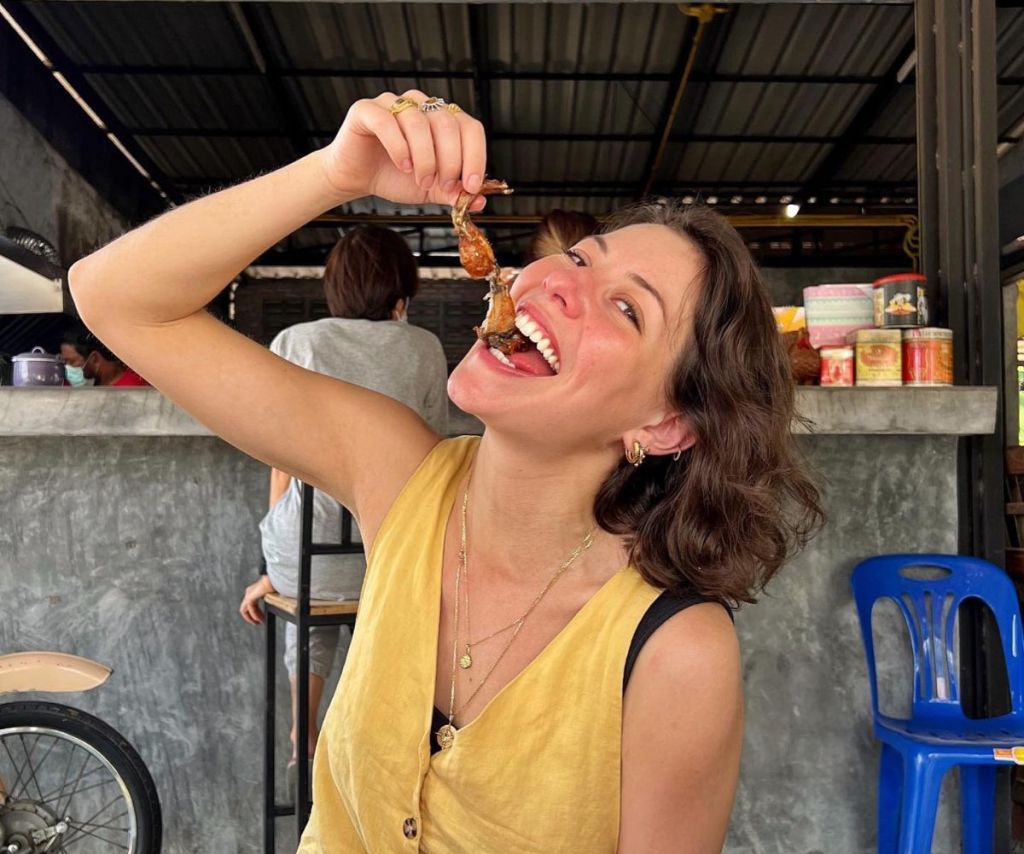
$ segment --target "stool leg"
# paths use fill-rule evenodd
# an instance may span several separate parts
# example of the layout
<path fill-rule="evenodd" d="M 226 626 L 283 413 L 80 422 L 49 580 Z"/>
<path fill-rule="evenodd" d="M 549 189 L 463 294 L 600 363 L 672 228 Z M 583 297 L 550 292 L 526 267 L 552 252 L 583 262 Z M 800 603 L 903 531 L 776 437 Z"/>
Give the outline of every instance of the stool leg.
<path fill-rule="evenodd" d="M 959 769 L 961 789 L 961 833 L 963 854 L 994 854 L 994 812 L 996 789 L 996 768 L 992 765 L 961 765 Z"/>
<path fill-rule="evenodd" d="M 266 636 L 265 659 L 265 705 L 264 728 L 264 803 L 263 812 L 264 850 L 265 854 L 275 854 L 275 795 L 276 687 L 276 616 L 265 608 Z"/>
<path fill-rule="evenodd" d="M 904 765 L 902 756 L 895 748 L 888 744 L 883 743 L 882 748 L 879 775 L 878 804 L 878 837 L 877 848 L 878 854 L 896 854 L 898 845 L 900 809 L 904 779 Z"/>
<path fill-rule="evenodd" d="M 296 786 L 294 798 L 297 833 L 297 838 L 300 843 L 311 808 L 309 796 L 308 725 L 309 707 L 309 626 L 300 616 L 297 622 L 297 689 L 296 754 L 297 761 Z"/>
<path fill-rule="evenodd" d="M 935 761 L 923 753 L 912 753 L 906 757 L 904 767 L 904 785 L 901 806 L 901 816 L 898 854 L 930 854 L 933 833 L 942 779 L 947 768 L 946 764 Z"/>

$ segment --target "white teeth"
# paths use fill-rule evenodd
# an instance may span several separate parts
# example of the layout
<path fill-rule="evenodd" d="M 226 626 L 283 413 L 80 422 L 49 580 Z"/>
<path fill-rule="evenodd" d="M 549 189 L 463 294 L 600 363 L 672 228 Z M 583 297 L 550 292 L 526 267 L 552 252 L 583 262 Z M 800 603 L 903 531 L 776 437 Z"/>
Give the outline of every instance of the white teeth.
<path fill-rule="evenodd" d="M 525 313 L 521 312 L 515 316 L 515 325 L 521 333 L 537 346 L 538 350 L 556 373 L 560 372 L 560 362 L 555 353 L 550 341 L 545 335 L 542 329 Z"/>
<path fill-rule="evenodd" d="M 498 361 L 513 369 L 516 367 L 506 355 L 496 348 L 490 346 L 489 351 Z"/>

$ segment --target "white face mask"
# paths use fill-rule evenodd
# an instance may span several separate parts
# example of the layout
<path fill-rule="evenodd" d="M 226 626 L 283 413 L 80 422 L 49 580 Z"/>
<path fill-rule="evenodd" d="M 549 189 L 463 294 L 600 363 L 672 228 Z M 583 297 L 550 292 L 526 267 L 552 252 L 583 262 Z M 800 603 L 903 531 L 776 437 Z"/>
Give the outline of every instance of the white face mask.
<path fill-rule="evenodd" d="M 87 379 L 84 375 L 84 369 L 81 367 L 76 367 L 69 365 L 64 365 L 65 376 L 70 385 L 75 388 L 91 386 L 95 384 L 95 379 Z"/>
<path fill-rule="evenodd" d="M 396 321 L 406 323 L 408 322 L 408 315 L 407 311 L 403 309 L 402 313 L 396 318 Z"/>

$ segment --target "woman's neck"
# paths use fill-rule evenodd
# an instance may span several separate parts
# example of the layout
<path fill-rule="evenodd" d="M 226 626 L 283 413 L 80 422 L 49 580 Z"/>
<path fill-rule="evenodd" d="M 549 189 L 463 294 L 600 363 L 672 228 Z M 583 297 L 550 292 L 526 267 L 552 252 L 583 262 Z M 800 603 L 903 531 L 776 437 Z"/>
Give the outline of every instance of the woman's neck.
<path fill-rule="evenodd" d="M 529 446 L 486 430 L 479 446 L 472 470 L 468 512 L 468 548 L 474 564 L 487 564 L 491 569 L 512 576 L 546 578 L 581 542 L 588 531 L 594 529 L 594 542 L 582 564 L 588 567 L 579 574 L 604 578 L 622 566 L 626 553 L 620 539 L 597 528 L 593 513 L 594 499 L 612 464 L 606 456 L 576 453 L 552 454 L 542 446 Z M 461 513 L 462 491 L 456 501 L 456 514 Z M 459 514 L 453 521 L 460 525 Z"/>

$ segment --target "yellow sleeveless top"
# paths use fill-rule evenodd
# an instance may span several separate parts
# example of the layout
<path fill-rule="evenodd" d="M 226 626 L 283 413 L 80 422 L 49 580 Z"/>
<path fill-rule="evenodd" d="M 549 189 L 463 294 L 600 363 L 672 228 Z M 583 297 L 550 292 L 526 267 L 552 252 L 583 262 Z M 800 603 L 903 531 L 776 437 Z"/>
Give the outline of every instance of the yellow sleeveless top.
<path fill-rule="evenodd" d="M 381 526 L 368 561 L 357 624 L 340 683 L 325 718 L 313 771 L 313 811 L 297 854 L 413 852 L 493 854 L 616 851 L 620 804 L 622 681 L 627 652 L 638 622 L 660 592 L 628 566 L 609 579 L 542 652 L 457 734 L 452 748 L 430 755 L 445 527 L 461 480 L 471 462 L 480 439 L 465 436 L 440 442 L 408 481 Z"/>

